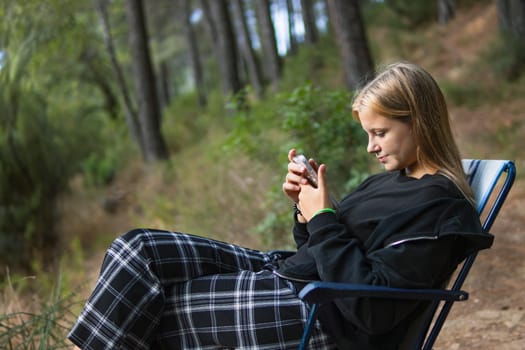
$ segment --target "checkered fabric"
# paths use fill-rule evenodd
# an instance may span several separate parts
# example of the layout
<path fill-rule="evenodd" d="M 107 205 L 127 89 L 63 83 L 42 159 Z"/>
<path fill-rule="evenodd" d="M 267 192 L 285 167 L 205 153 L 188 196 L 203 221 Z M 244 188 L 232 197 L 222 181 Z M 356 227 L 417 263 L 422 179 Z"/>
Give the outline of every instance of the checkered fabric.
<path fill-rule="evenodd" d="M 197 236 L 157 230 L 133 230 L 115 240 L 106 254 L 96 286 L 68 337 L 81 349 L 297 349 L 308 313 L 308 306 L 298 298 L 293 284 L 274 275 L 275 257 L 265 253 Z M 312 349 L 336 349 L 329 337 L 317 326 L 309 343 Z"/>

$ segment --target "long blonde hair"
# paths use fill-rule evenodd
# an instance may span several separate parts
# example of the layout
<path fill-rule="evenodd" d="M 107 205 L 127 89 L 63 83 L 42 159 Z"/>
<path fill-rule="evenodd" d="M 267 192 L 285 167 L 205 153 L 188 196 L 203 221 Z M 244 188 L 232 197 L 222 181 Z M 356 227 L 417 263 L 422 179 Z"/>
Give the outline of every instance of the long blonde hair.
<path fill-rule="evenodd" d="M 402 62 L 398 62 L 385 67 L 356 94 L 352 106 L 352 112 L 355 119 L 359 122 L 359 110 L 364 107 L 371 108 L 375 113 L 392 118 L 400 118 L 411 123 L 413 133 L 417 147 L 417 161 L 423 166 L 437 169 L 441 173 L 451 179 L 470 202 L 474 204 L 474 199 L 471 189 L 466 180 L 461 161 L 459 150 L 453 136 L 450 124 L 450 119 L 444 96 L 438 85 L 431 75 L 422 68 L 414 64 Z"/>

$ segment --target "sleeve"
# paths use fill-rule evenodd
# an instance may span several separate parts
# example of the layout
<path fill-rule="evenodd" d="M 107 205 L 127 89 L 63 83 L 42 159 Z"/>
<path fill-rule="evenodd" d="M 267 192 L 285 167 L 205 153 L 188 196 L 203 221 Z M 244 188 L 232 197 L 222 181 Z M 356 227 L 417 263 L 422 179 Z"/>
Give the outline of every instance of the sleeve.
<path fill-rule="evenodd" d="M 297 219 L 297 214 L 294 210 L 293 217 L 294 223 L 293 230 L 293 234 L 294 240 L 296 244 L 297 250 L 302 246 L 308 242 L 310 235 L 308 229 L 308 225 L 305 223 L 300 223 Z M 381 174 L 377 174 L 371 176 L 362 182 L 354 191 L 357 191 L 366 188 L 371 181 L 375 178 L 382 175 Z M 343 201 L 351 195 L 352 194 L 348 194 L 343 200 Z"/>
<path fill-rule="evenodd" d="M 294 216 L 293 236 L 296 244 L 297 250 L 307 242 L 309 238 L 309 234 L 307 230 L 307 224 L 305 223 L 300 223 L 297 219 L 296 213 L 294 211 L 293 218 Z"/>
<path fill-rule="evenodd" d="M 432 210 L 428 207 L 413 209 L 405 215 L 397 215 L 385 221 L 385 225 L 378 225 L 379 233 L 385 237 L 391 236 L 400 230 L 405 230 L 412 225 L 411 215 L 414 222 L 423 220 L 420 217 L 435 218 L 431 223 L 413 225 L 416 235 L 418 230 L 433 228 L 435 235 L 429 235 L 426 231 L 421 231 L 421 237 L 435 237 L 431 239 L 420 239 L 385 247 L 383 243 L 376 249 L 365 248 L 363 244 L 349 233 L 343 224 L 337 222 L 335 214 L 323 213 L 313 218 L 308 225 L 311 236 L 309 243 L 309 250 L 316 260 L 316 264 L 321 280 L 328 281 L 410 288 L 429 288 L 442 286 L 463 258 L 464 245 L 458 235 L 447 235 L 439 236 L 440 221 L 444 220 L 443 206 L 433 206 Z M 418 307 L 419 302 L 379 299 L 357 298 L 348 298 L 334 301 L 344 319 L 369 334 L 380 334 L 392 329 Z M 470 227 L 463 227 L 465 222 L 454 217 L 450 220 L 445 220 L 448 231 L 452 222 L 460 225 L 453 228 L 459 232 Z M 457 214 L 457 208 L 444 212 Z M 469 226 L 472 220 L 467 220 Z"/>

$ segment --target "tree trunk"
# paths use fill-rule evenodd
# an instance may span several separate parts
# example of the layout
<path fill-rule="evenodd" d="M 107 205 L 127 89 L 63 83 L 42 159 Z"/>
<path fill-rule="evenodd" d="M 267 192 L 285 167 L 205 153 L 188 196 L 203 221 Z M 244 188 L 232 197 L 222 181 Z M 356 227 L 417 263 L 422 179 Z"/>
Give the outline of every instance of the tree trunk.
<path fill-rule="evenodd" d="M 518 79 L 525 70 L 525 0 L 498 0 L 497 3 L 500 29 L 508 51 L 504 54 L 511 56 L 512 60 L 507 69 L 506 75 L 509 80 L 513 80 Z"/>
<path fill-rule="evenodd" d="M 96 0 L 96 6 L 102 26 L 104 42 L 110 59 L 113 70 L 114 70 L 118 86 L 123 99 L 124 115 L 132 138 L 138 145 L 143 155 L 144 153 L 144 147 L 140 133 L 140 127 L 137 115 L 132 102 L 130 93 L 121 68 L 116 56 L 116 52 L 113 45 L 113 41 L 109 19 L 107 13 L 107 3 L 103 0 Z"/>
<path fill-rule="evenodd" d="M 217 33 L 216 28 L 210 6 L 208 0 L 201 0 L 200 2 L 203 13 L 204 19 L 204 26 L 211 43 L 214 53 L 215 57 L 219 58 L 220 57 L 218 45 Z"/>
<path fill-rule="evenodd" d="M 261 41 L 263 61 L 263 71 L 266 79 L 270 80 L 272 91 L 276 92 L 278 89 L 281 71 L 281 61 L 278 53 L 274 27 L 271 16 L 270 9 L 270 0 L 257 0 L 256 3 L 257 18 L 259 34 Z"/>
<path fill-rule="evenodd" d="M 243 58 L 246 64 L 248 74 L 251 84 L 254 89 L 256 94 L 259 98 L 263 96 L 263 89 L 258 61 L 253 49 L 244 13 L 244 8 L 242 0 L 235 0 L 231 2 L 236 24 L 236 31 L 240 49 Z"/>
<path fill-rule="evenodd" d="M 97 52 L 89 48 L 84 48 L 81 53 L 79 59 L 86 68 L 80 74 L 81 78 L 95 85 L 100 91 L 104 99 L 104 109 L 112 120 L 117 120 L 119 116 L 119 99 L 111 85 L 112 81 L 107 78 L 107 70 L 100 66 L 100 58 Z"/>
<path fill-rule="evenodd" d="M 132 55 L 132 66 L 138 104 L 138 117 L 140 125 L 140 133 L 144 148 L 143 158 L 147 163 L 168 158 L 168 153 L 164 140 L 160 130 L 160 119 L 161 117 L 155 79 L 151 61 L 146 30 L 146 21 L 144 13 L 142 0 L 126 0 L 126 10 L 128 22 L 128 34 L 129 44 Z"/>
<path fill-rule="evenodd" d="M 498 0 L 497 2 L 499 21 L 500 28 L 505 32 L 517 37 L 525 41 L 525 2 L 522 0 Z"/>
<path fill-rule="evenodd" d="M 308 45 L 315 43 L 318 39 L 318 32 L 316 24 L 315 14 L 313 9 L 313 5 L 311 0 L 301 0 L 301 9 L 302 15 L 305 31 L 305 43 Z"/>
<path fill-rule="evenodd" d="M 284 0 L 286 1 L 287 13 L 288 22 L 289 44 L 289 52 L 292 56 L 293 55 L 297 52 L 297 40 L 295 34 L 294 25 L 295 27 L 295 12 L 293 4 L 293 0 Z"/>
<path fill-rule="evenodd" d="M 198 98 L 198 102 L 200 106 L 205 106 L 207 102 L 205 87 L 203 76 L 203 72 L 198 45 L 193 26 L 190 20 L 191 13 L 190 0 L 184 0 L 183 5 L 184 9 L 181 11 L 183 18 L 183 24 L 184 32 L 188 48 L 188 52 Z"/>
<path fill-rule="evenodd" d="M 454 18 L 455 14 L 455 9 L 456 7 L 455 0 L 438 0 L 438 15 L 439 23 L 442 25 L 446 25 L 450 20 Z"/>
<path fill-rule="evenodd" d="M 171 98 L 169 86 L 169 78 L 170 74 L 167 61 L 165 59 L 159 63 L 159 70 L 157 78 L 158 94 L 159 98 L 159 102 L 162 109 L 168 106 L 170 102 Z"/>
<path fill-rule="evenodd" d="M 208 3 L 210 7 L 215 31 L 217 47 L 218 61 L 223 83 L 223 91 L 226 96 L 231 93 L 235 94 L 241 90 L 242 85 L 239 74 L 237 59 L 237 49 L 228 9 L 228 4 L 226 0 L 213 0 Z"/>
<path fill-rule="evenodd" d="M 373 61 L 369 49 L 365 31 L 360 12 L 359 4 L 359 0 L 328 0 L 327 3 L 335 35 L 340 48 L 341 62 L 344 73 L 345 83 L 348 88 L 352 90 L 357 88 L 359 84 L 370 78 L 373 72 Z"/>

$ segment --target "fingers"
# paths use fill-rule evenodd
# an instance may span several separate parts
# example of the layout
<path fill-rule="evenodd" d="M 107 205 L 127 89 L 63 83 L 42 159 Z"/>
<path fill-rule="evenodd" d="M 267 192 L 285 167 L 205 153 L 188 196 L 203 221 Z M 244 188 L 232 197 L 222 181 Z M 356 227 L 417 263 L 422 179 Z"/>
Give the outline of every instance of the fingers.
<path fill-rule="evenodd" d="M 283 192 L 293 201 L 297 203 L 298 201 L 298 195 L 301 190 L 301 184 L 306 184 L 307 180 L 303 176 L 305 170 L 303 166 L 292 161 L 296 154 L 296 149 L 291 149 L 288 153 L 288 157 L 289 161 L 288 166 L 288 171 L 285 178 L 285 181 L 282 186 Z"/>
<path fill-rule="evenodd" d="M 299 183 L 304 183 L 304 181 L 303 181 L 306 170 L 304 166 L 293 162 L 288 163 L 288 172 L 286 177 L 288 181 Z"/>
<path fill-rule="evenodd" d="M 303 164 L 299 164 L 293 161 L 293 159 L 297 154 L 295 149 L 290 149 L 288 156 L 289 162 L 287 167 L 288 171 L 286 175 L 285 181 L 282 186 L 283 192 L 295 202 L 297 203 L 303 185 L 308 185 L 309 183 L 308 176 L 306 176 L 307 172 L 308 172 L 306 168 Z M 324 190 L 325 179 L 324 176 L 326 169 L 325 165 L 318 166 L 314 159 L 309 159 L 308 161 L 312 167 L 317 173 L 317 177 L 323 176 L 322 184 Z M 319 184 L 317 183 L 312 187 L 317 188 Z"/>
<path fill-rule="evenodd" d="M 288 173 L 286 179 L 288 183 L 288 181 L 295 184 L 304 184 L 306 183 L 303 178 L 304 173 L 305 174 L 306 170 L 304 166 L 300 164 L 294 163 L 293 159 L 297 154 L 295 149 L 291 149 L 288 154 L 289 163 L 288 164 Z"/>
<path fill-rule="evenodd" d="M 301 189 L 299 185 L 296 185 L 288 182 L 284 182 L 282 186 L 283 192 L 295 202 L 297 202 L 296 198 Z"/>
<path fill-rule="evenodd" d="M 297 202 L 298 200 L 298 194 L 300 190 L 298 175 L 295 173 L 297 170 L 292 160 L 296 153 L 296 149 L 290 149 L 288 153 L 288 161 L 289 159 L 288 167 L 288 171 L 285 178 L 285 181 L 282 186 L 283 191 L 292 201 Z"/>
<path fill-rule="evenodd" d="M 301 185 L 307 183 L 307 181 L 302 174 L 304 171 L 303 167 L 292 162 L 288 164 L 288 173 L 286 174 L 285 181 L 282 187 L 284 192 L 296 202 L 296 198 L 301 189 Z"/>
<path fill-rule="evenodd" d="M 293 148 L 289 150 L 288 155 L 288 159 L 291 163 L 293 161 L 293 157 L 297 156 L 296 155 L 296 149 Z"/>

